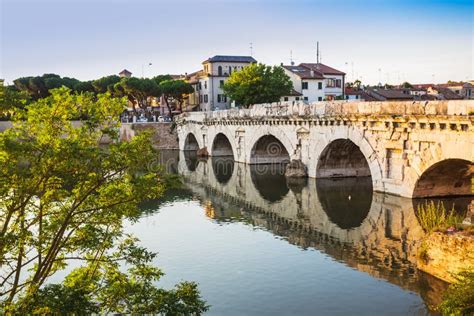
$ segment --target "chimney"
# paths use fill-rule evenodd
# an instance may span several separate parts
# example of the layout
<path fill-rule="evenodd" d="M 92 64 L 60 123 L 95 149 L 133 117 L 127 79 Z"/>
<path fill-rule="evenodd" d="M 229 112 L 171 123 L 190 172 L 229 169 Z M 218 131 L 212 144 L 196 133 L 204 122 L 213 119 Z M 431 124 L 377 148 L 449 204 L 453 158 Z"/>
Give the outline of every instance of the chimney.
<path fill-rule="evenodd" d="M 280 66 L 283 66 L 283 62 L 281 62 Z"/>
<path fill-rule="evenodd" d="M 314 70 L 310 70 L 310 76 L 313 77 L 314 77 Z"/>

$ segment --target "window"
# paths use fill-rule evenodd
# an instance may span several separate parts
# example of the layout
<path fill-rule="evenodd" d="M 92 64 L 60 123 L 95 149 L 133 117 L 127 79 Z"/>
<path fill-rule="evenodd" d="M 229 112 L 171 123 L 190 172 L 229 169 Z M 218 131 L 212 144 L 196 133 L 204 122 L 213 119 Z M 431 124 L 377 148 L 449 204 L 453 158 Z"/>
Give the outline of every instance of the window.
<path fill-rule="evenodd" d="M 218 104 L 219 103 L 225 103 L 227 102 L 227 98 L 226 95 L 222 94 L 218 94 L 217 97 Z"/>
<path fill-rule="evenodd" d="M 206 93 L 204 96 L 204 103 L 208 103 L 208 96 Z"/>
<path fill-rule="evenodd" d="M 288 97 L 284 97 L 284 101 L 288 101 Z"/>
<path fill-rule="evenodd" d="M 336 86 L 336 83 L 334 79 L 327 79 L 327 83 L 326 86 L 330 88 L 332 88 Z"/>
<path fill-rule="evenodd" d="M 318 97 L 318 101 L 322 101 L 322 97 Z"/>
<path fill-rule="evenodd" d="M 323 83 L 322 82 L 318 82 L 318 89 L 321 90 L 322 90 L 323 86 Z"/>
<path fill-rule="evenodd" d="M 308 101 L 308 97 L 304 97 L 304 100 L 307 101 Z"/>
<path fill-rule="evenodd" d="M 218 76 L 222 76 L 222 66 L 218 66 Z"/>
<path fill-rule="evenodd" d="M 220 80 L 219 85 L 221 88 L 224 86 L 224 80 Z"/>
<path fill-rule="evenodd" d="M 302 82 L 302 89 L 308 89 L 308 82 Z"/>
<path fill-rule="evenodd" d="M 201 90 L 202 89 L 202 85 L 200 81 L 198 85 L 198 90 Z"/>
<path fill-rule="evenodd" d="M 229 74 L 230 76 L 232 72 L 232 68 L 230 65 L 229 67 Z"/>
<path fill-rule="evenodd" d="M 341 81 L 342 80 L 338 79 L 336 81 L 336 87 L 340 87 L 339 88 L 341 87 Z"/>
<path fill-rule="evenodd" d="M 207 81 L 204 81 L 204 89 L 207 89 Z"/>
<path fill-rule="evenodd" d="M 300 97 L 296 97 L 295 100 L 298 101 L 299 101 Z"/>
<path fill-rule="evenodd" d="M 199 103 L 202 103 L 203 101 L 202 95 L 199 95 Z"/>

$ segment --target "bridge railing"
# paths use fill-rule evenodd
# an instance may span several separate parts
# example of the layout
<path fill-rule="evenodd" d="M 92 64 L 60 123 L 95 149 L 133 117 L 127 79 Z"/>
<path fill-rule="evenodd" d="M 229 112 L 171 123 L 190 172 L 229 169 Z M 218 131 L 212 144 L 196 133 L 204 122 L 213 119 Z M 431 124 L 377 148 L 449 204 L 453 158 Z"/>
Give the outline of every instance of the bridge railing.
<path fill-rule="evenodd" d="M 461 115 L 465 116 L 474 114 L 474 100 L 451 100 L 447 101 L 413 101 L 357 102 L 333 101 L 335 102 L 317 102 L 309 104 L 301 102 L 291 103 L 282 103 L 260 104 L 255 105 L 248 109 L 234 109 L 206 112 L 188 112 L 181 115 L 189 120 L 201 121 L 207 119 L 225 119 L 255 117 L 286 117 L 290 116 L 311 117 L 361 115 L 437 115 Z"/>

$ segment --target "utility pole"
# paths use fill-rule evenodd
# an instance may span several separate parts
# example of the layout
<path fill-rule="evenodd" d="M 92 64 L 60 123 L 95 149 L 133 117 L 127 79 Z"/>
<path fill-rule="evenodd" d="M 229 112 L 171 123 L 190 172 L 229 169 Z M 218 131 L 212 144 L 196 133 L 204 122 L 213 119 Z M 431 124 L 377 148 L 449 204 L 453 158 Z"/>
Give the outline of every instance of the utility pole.
<path fill-rule="evenodd" d="M 253 44 L 254 43 L 250 42 L 250 56 L 253 57 Z"/>

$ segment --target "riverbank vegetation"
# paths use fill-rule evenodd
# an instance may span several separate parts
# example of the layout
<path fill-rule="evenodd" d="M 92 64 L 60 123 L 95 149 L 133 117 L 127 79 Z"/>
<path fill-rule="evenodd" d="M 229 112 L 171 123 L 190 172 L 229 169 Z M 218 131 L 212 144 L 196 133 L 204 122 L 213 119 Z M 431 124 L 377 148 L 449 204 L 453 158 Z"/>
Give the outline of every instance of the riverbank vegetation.
<path fill-rule="evenodd" d="M 455 228 L 459 228 L 459 225 L 463 222 L 464 216 L 457 214 L 453 206 L 448 212 L 443 202 L 439 201 L 436 203 L 431 200 L 418 205 L 417 210 L 417 216 L 420 224 L 425 231 L 425 232 L 430 233 L 434 231 L 440 231 L 445 230 L 451 227 Z"/>
<path fill-rule="evenodd" d="M 52 314 L 127 313 L 200 314 L 209 308 L 201 298 L 196 283 L 184 282 L 169 291 L 156 287 L 156 283 L 164 273 L 152 264 L 156 255 L 140 246 L 137 239 L 123 231 L 124 218 L 134 222 L 141 215 L 137 205 L 145 199 L 159 198 L 166 189 L 167 177 L 157 168 L 148 168 L 157 156 L 146 133 L 141 133 L 128 142 L 118 142 L 118 117 L 126 105 L 126 98 L 113 97 L 109 94 L 75 93 L 65 87 L 48 91 L 50 95 L 34 101 L 22 110 L 2 109 L 2 114 L 10 113 L 13 126 L 0 134 L 0 314 Z M 59 283 L 51 283 L 72 261 L 75 268 Z M 87 117 L 78 124 L 71 121 L 76 117 Z M 108 146 L 100 145 L 105 138 L 111 140 Z"/>
<path fill-rule="evenodd" d="M 443 301 L 438 308 L 444 315 L 451 315 L 455 316 L 472 315 L 474 314 L 474 267 L 471 268 L 473 269 L 464 271 L 455 276 L 456 281 L 449 287 L 444 296 L 444 300 Z"/>

